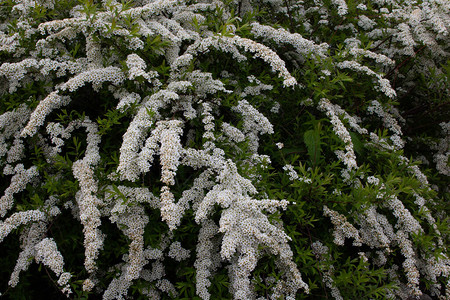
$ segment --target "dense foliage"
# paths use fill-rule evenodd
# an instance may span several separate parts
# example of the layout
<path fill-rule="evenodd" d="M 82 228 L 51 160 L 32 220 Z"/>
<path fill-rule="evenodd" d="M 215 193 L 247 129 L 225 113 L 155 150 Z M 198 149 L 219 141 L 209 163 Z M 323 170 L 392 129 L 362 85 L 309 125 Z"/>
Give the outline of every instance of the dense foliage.
<path fill-rule="evenodd" d="M 44 293 L 49 298 L 96 299 L 365 299 L 448 299 L 450 295 L 449 223 L 450 129 L 450 2 L 445 0 L 138 0 L 127 2 L 112 0 L 0 0 L 0 293 L 7 299 L 36 299 Z"/>

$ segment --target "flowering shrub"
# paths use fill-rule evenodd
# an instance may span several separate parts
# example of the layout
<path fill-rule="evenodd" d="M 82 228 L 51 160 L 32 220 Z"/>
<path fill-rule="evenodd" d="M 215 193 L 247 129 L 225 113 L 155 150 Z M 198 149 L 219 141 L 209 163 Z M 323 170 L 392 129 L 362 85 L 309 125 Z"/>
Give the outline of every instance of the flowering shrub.
<path fill-rule="evenodd" d="M 449 104 L 450 2 L 439 0 L 402 1 L 384 0 L 263 0 L 206 0 L 202 1 L 152 0 L 119 1 L 2 0 L 0 8 L 0 250 L 0 292 L 11 299 L 34 298 L 45 292 L 53 298 L 154 299 L 323 299 L 448 299 L 450 295 L 449 223 L 450 123 Z"/>

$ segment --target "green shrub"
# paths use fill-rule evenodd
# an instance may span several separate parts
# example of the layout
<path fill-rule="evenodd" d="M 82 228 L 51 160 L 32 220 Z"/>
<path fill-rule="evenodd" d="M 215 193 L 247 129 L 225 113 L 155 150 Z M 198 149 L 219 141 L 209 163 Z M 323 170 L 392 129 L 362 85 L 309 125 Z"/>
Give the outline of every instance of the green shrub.
<path fill-rule="evenodd" d="M 450 294 L 449 226 L 450 124 L 449 104 L 450 4 L 444 1 L 333 0 L 195 1 L 155 0 L 118 1 L 2 0 L 0 8 L 0 246 L 0 293 L 8 299 L 35 299 L 44 294 L 51 298 L 156 299 L 412 299 L 429 296 L 447 300 Z"/>

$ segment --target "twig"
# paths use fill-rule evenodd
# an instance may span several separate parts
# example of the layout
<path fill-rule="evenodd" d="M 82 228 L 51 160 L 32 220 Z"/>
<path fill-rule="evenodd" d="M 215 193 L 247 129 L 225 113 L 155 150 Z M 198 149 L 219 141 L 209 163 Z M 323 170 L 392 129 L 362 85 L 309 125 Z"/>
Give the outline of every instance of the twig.
<path fill-rule="evenodd" d="M 287 0 L 284 0 L 284 2 L 286 6 L 289 19 L 290 23 L 290 28 L 291 32 L 294 32 L 294 27 L 295 29 L 292 17 L 290 10 L 289 5 Z"/>
<path fill-rule="evenodd" d="M 393 35 L 391 35 L 387 37 L 378 44 L 378 45 L 371 49 L 371 51 L 377 50 L 381 45 L 387 41 L 387 40 L 392 39 Z"/>
<path fill-rule="evenodd" d="M 330 44 L 332 40 L 332 39 L 335 35 L 337 31 L 336 29 L 331 36 L 328 42 L 328 44 Z M 343 24 L 343 23 L 346 19 L 345 16 L 338 25 L 339 26 Z"/>
<path fill-rule="evenodd" d="M 385 77 L 386 78 L 390 76 L 393 72 L 397 70 L 405 64 L 411 59 L 414 57 L 427 46 L 425 45 L 422 46 L 422 47 L 417 50 L 414 54 L 415 55 L 412 55 L 403 60 L 401 63 L 396 66 L 389 72 L 388 73 Z"/>
<path fill-rule="evenodd" d="M 64 296 L 64 293 L 63 293 L 58 285 L 53 279 L 48 271 L 47 267 L 44 264 L 44 268 L 49 278 L 55 286 L 59 292 L 61 292 Z"/>

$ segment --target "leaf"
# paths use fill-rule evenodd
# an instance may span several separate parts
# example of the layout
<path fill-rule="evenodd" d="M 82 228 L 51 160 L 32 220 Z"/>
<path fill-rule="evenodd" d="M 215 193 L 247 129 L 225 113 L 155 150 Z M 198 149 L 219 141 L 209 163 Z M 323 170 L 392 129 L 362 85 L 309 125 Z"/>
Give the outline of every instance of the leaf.
<path fill-rule="evenodd" d="M 350 132 L 351 139 L 353 144 L 353 147 L 355 152 L 360 155 L 364 155 L 365 150 L 364 145 L 361 141 L 356 133 L 352 132 Z"/>
<path fill-rule="evenodd" d="M 315 129 L 306 131 L 303 136 L 304 142 L 307 146 L 308 154 L 313 164 L 314 165 L 318 164 L 317 163 L 320 159 L 321 150 L 320 139 L 320 133 L 318 129 L 317 128 Z"/>
<path fill-rule="evenodd" d="M 123 204 L 126 204 L 128 201 L 128 199 L 120 190 L 115 184 L 112 184 L 111 186 L 113 190 L 114 191 L 108 190 L 107 191 L 108 193 L 112 195 L 114 195 L 123 201 Z"/>

